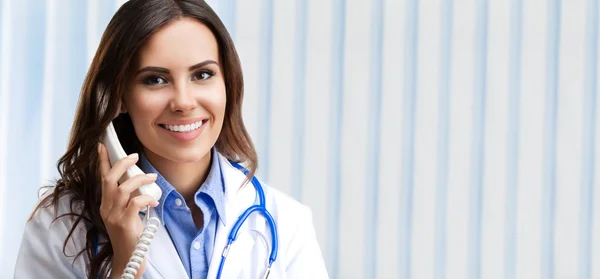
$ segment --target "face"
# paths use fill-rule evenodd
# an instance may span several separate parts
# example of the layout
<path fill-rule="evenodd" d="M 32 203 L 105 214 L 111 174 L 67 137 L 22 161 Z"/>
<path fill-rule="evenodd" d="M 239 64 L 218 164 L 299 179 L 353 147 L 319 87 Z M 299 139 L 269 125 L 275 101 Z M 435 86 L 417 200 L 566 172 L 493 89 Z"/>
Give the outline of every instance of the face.
<path fill-rule="evenodd" d="M 207 158 L 221 131 L 226 105 L 226 92 L 224 80 L 220 65 L 218 47 L 215 37 L 207 27 L 194 19 L 185 18 L 177 20 L 162 28 L 150 37 L 138 54 L 138 66 L 129 91 L 124 94 L 124 107 L 131 118 L 137 135 L 149 158 L 184 163 L 199 162 Z"/>

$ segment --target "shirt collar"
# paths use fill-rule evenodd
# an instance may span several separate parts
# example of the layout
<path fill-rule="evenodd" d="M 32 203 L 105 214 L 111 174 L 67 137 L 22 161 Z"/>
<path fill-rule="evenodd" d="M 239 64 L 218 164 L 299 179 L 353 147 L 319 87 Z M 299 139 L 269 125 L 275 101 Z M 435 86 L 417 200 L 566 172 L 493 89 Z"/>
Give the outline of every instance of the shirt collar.
<path fill-rule="evenodd" d="M 154 167 L 148 160 L 144 153 L 140 151 L 140 161 L 139 159 L 140 169 L 145 173 L 153 173 L 157 174 L 157 178 L 154 182 L 158 185 L 162 192 L 161 197 L 159 200 L 159 205 L 155 209 L 157 214 L 162 222 L 164 223 L 163 212 L 164 207 L 166 199 L 171 193 L 171 192 L 176 191 L 172 185 L 168 182 L 165 179 Z"/>
<path fill-rule="evenodd" d="M 209 174 L 206 179 L 196 192 L 194 197 L 197 205 L 201 197 L 201 193 L 208 195 L 213 201 L 220 220 L 225 225 L 224 190 L 224 183 L 220 161 L 215 147 L 211 148 L 211 162 Z M 144 153 L 140 152 L 140 169 L 145 173 L 156 173 L 157 175 L 156 184 L 158 185 L 162 192 L 161 198 L 159 200 L 159 204 L 155 209 L 157 214 L 162 221 L 163 219 L 165 202 L 168 196 L 174 192 L 178 194 L 176 190 L 154 167 L 148 160 Z"/>
<path fill-rule="evenodd" d="M 224 182 L 219 157 L 216 148 L 212 148 L 211 155 L 211 164 L 209 173 L 206 179 L 198 190 L 195 194 L 195 200 L 196 204 L 199 204 L 203 193 L 204 194 L 211 198 L 214 204 L 218 214 L 219 218 L 224 225 L 225 223 L 225 213 L 224 202 L 225 198 L 224 189 Z"/>

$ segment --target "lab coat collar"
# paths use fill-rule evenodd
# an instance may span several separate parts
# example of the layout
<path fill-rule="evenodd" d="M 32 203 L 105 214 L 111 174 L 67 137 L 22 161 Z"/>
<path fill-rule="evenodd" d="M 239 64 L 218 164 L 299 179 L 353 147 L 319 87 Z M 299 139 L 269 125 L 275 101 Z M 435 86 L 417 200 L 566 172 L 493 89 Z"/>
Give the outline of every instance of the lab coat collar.
<path fill-rule="evenodd" d="M 227 216 L 225 224 L 219 224 L 217 231 L 217 236 L 208 274 L 207 278 L 216 278 L 220 263 L 221 263 L 223 250 L 227 244 L 230 233 L 238 218 L 246 209 L 255 204 L 257 197 L 256 192 L 253 186 L 250 182 L 246 182 L 246 177 L 244 173 L 236 168 L 224 157 L 220 156 L 221 163 L 225 183 L 226 205 Z M 251 215 L 241 227 L 236 240 L 231 246 L 222 272 L 222 278 L 237 278 L 242 268 L 251 260 L 256 263 L 257 259 L 251 259 L 250 255 L 256 242 L 254 237 L 247 232 L 253 231 L 264 235 L 266 228 L 265 219 L 260 217 L 260 213 L 256 212 Z"/>
<path fill-rule="evenodd" d="M 219 158 L 222 169 L 225 188 L 226 219 L 224 223 L 225 226 L 231 226 L 236 222 L 239 215 L 247 208 L 253 204 L 257 196 L 253 186 L 250 182 L 246 182 L 246 176 L 243 172 L 232 165 L 230 161 L 223 156 L 219 154 Z"/>

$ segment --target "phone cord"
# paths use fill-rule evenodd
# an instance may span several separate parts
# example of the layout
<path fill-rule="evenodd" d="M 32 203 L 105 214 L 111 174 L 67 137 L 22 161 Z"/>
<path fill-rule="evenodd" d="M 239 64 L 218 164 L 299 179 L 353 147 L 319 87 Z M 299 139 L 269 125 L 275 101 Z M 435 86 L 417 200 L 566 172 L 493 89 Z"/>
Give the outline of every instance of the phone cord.
<path fill-rule="evenodd" d="M 146 222 L 144 230 L 141 235 L 136 245 L 135 249 L 120 278 L 123 279 L 134 279 L 137 272 L 143 262 L 145 255 L 148 251 L 151 243 L 157 230 L 160 225 L 160 220 L 156 217 L 150 218 L 150 208 L 148 205 L 146 212 Z"/>

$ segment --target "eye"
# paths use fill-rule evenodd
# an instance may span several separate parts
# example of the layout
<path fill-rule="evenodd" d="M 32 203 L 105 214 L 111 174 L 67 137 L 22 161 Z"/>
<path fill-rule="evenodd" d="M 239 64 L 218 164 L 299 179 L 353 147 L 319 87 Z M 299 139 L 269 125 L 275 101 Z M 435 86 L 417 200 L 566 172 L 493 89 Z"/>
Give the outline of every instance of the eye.
<path fill-rule="evenodd" d="M 206 80 L 210 78 L 215 74 L 213 71 L 209 70 L 201 70 L 197 72 L 196 72 L 193 77 L 194 80 Z"/>
<path fill-rule="evenodd" d="M 145 77 L 141 82 L 147 85 L 150 85 L 163 84 L 167 83 L 166 79 L 163 78 L 158 76 L 150 75 L 152 76 Z"/>

